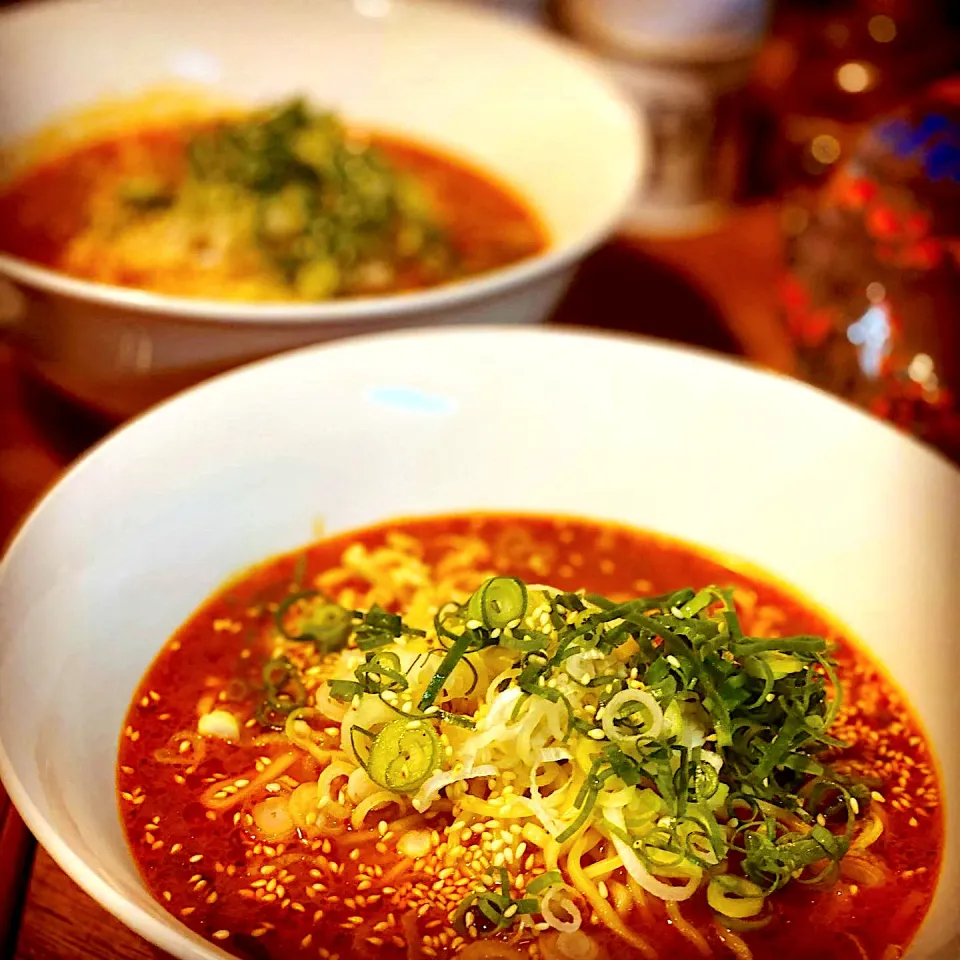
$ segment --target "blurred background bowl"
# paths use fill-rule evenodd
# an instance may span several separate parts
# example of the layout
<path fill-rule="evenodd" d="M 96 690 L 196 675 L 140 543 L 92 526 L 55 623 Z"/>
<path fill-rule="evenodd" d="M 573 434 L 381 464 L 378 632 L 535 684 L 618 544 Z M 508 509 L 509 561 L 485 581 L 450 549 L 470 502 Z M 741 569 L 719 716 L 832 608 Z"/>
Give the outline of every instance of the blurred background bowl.
<path fill-rule="evenodd" d="M 0 253 L 0 319 L 39 374 L 62 391 L 113 418 L 127 416 L 193 382 L 247 360 L 308 343 L 391 327 L 474 322 L 540 322 L 563 294 L 580 259 L 614 230 L 634 191 L 642 159 L 635 117 L 615 89 L 584 56 L 528 27 L 459 4 L 406 0 L 203 0 L 171 0 L 159 5 L 121 0 L 51 0 L 16 7 L 0 15 L 0 153 L 78 111 L 163 88 L 175 99 L 260 105 L 296 94 L 341 112 L 352 122 L 402 135 L 477 165 L 517 191 L 540 217 L 550 237 L 544 252 L 517 265 L 423 292 L 304 304 L 256 304 L 180 298 L 91 283 Z M 97 133 L 105 132 L 109 110 L 100 110 Z"/>

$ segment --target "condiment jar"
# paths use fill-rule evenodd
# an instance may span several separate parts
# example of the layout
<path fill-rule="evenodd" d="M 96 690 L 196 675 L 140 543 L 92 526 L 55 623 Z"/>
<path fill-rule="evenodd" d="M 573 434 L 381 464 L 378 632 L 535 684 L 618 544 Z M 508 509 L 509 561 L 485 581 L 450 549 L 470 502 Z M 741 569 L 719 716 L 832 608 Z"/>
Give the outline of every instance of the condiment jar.
<path fill-rule="evenodd" d="M 597 53 L 635 101 L 647 154 L 636 201 L 627 226 L 639 232 L 657 234 L 691 234 L 713 229 L 726 213 L 737 185 L 742 148 L 742 96 L 755 52 L 763 38 L 768 18 L 767 0 L 689 0 L 671 5 L 658 0 L 556 0 L 555 18 L 562 29 Z"/>

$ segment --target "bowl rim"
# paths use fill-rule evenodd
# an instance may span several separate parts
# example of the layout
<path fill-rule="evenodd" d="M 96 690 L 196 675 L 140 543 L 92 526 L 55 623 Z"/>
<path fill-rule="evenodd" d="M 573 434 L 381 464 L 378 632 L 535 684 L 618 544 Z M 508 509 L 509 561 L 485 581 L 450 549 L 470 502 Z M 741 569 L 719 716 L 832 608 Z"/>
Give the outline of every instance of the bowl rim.
<path fill-rule="evenodd" d="M 763 380 L 776 390 L 802 391 L 814 402 L 835 404 L 838 414 L 859 421 L 862 429 L 887 435 L 902 447 L 911 460 L 950 478 L 960 494 L 960 469 L 939 452 L 911 436 L 820 389 L 773 370 L 759 366 L 743 358 L 645 336 L 585 328 L 501 327 L 491 323 L 465 326 L 383 331 L 307 346 L 229 370 L 160 403 L 107 434 L 72 463 L 45 492 L 16 527 L 5 545 L 0 544 L 0 576 L 10 563 L 20 541 L 29 536 L 31 527 L 50 499 L 65 484 L 75 482 L 91 462 L 108 455 L 117 438 L 130 430 L 140 430 L 153 419 L 179 414 L 181 408 L 188 410 L 195 392 L 218 389 L 223 383 L 268 366 L 300 361 L 314 354 L 361 351 L 369 344 L 382 345 L 398 340 L 455 338 L 466 340 L 488 336 L 607 342 L 610 347 L 640 347 L 647 355 L 687 354 L 698 364 L 738 368 L 740 375 Z M 66 842 L 36 807 L 0 739 L 0 778 L 23 821 L 56 863 L 84 891 L 138 935 L 175 956 L 190 956 L 205 960 L 232 956 L 211 942 L 199 939 L 172 914 L 156 917 L 114 888 Z"/>
<path fill-rule="evenodd" d="M 708 364 L 733 368 L 750 377 L 758 377 L 781 389 L 803 392 L 818 402 L 831 404 L 846 416 L 856 419 L 869 430 L 882 432 L 939 471 L 944 471 L 960 482 L 960 467 L 943 452 L 887 421 L 869 413 L 847 399 L 786 373 L 739 355 L 723 353 L 707 347 L 666 340 L 656 336 L 578 324 L 505 326 L 486 322 L 451 325 L 402 327 L 358 332 L 349 336 L 311 343 L 246 362 L 219 372 L 165 398 L 115 425 L 68 464 L 40 493 L 25 513 L 0 543 L 0 570 L 2 574 L 12 552 L 35 516 L 60 486 L 69 480 L 118 436 L 140 426 L 141 422 L 166 413 L 169 408 L 188 403 L 194 394 L 256 370 L 304 358 L 315 352 L 350 352 L 371 342 L 414 339 L 496 337 L 507 336 L 608 342 L 626 347 L 639 346 L 650 352 L 688 355 Z M 5 753 L 0 740 L 0 781 L 3 777 Z"/>
<path fill-rule="evenodd" d="M 628 93 L 598 61 L 569 40 L 514 17 L 445 0 L 418 0 L 418 7 L 425 3 L 444 9 L 446 14 L 466 23 L 481 20 L 526 38 L 526 42 L 551 50 L 596 85 L 597 96 L 618 112 L 625 127 L 635 128 L 628 153 L 621 155 L 621 186 L 617 198 L 593 227 L 559 243 L 548 234 L 544 250 L 531 257 L 484 273 L 421 290 L 307 303 L 282 301 L 250 302 L 171 295 L 78 278 L 0 250 L 0 281 L 12 281 L 30 289 L 106 307 L 131 310 L 146 315 L 160 315 L 186 322 L 305 325 L 344 322 L 363 324 L 388 317 L 405 318 L 412 314 L 437 312 L 504 294 L 557 272 L 582 258 L 612 233 L 623 220 L 634 197 L 649 148 Z M 0 21 L 52 8 L 76 6 L 78 0 L 31 0 L 0 12 Z M 429 144 L 455 160 L 459 155 L 438 141 Z M 495 180 L 514 188 L 494 170 Z M 540 220 L 540 211 L 531 204 L 531 212 Z M 391 132 L 403 136 L 403 129 L 391 127 Z"/>

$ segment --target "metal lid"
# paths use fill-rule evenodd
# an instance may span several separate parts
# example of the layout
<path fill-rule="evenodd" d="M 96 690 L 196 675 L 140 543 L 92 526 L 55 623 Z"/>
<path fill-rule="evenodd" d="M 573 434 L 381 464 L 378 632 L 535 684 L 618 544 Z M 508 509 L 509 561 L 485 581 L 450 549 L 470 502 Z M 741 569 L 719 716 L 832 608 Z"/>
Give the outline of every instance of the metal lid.
<path fill-rule="evenodd" d="M 689 60 L 708 63 L 748 56 L 758 47 L 766 28 L 770 9 L 768 0 L 615 0 L 563 0 L 563 16 L 569 29 L 582 39 L 616 55 L 675 60 Z"/>

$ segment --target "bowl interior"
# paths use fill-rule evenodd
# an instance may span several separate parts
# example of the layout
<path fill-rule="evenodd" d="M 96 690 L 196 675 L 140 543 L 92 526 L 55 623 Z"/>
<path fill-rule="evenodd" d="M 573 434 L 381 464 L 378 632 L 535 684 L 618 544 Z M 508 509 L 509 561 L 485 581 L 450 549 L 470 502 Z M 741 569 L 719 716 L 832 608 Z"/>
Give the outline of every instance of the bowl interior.
<path fill-rule="evenodd" d="M 634 117 L 601 74 L 579 55 L 523 26 L 456 4 L 398 0 L 362 3 L 338 0 L 310 3 L 299 0 L 171 0 L 163 5 L 126 3 L 122 0 L 52 0 L 0 16 L 0 145 L 9 145 L 73 111 L 107 101 L 138 96 L 156 88 L 182 85 L 186 101 L 203 94 L 213 100 L 254 105 L 302 93 L 319 105 L 330 105 L 358 123 L 399 133 L 474 161 L 518 190 L 540 214 L 556 246 L 595 232 L 622 208 L 636 174 L 637 138 Z"/>
<path fill-rule="evenodd" d="M 947 841 L 957 836 L 960 760 L 953 741 L 960 722 L 954 667 L 960 652 L 960 626 L 953 579 L 960 548 L 960 475 L 915 443 L 815 391 L 729 362 L 635 341 L 550 332 L 476 329 L 372 337 L 289 355 L 219 379 L 166 404 L 117 435 L 70 472 L 23 528 L 0 567 L 0 771 L 33 831 L 75 879 L 136 930 L 179 957 L 222 956 L 167 916 L 143 890 L 121 833 L 114 793 L 115 745 L 136 682 L 164 641 L 210 591 L 245 566 L 310 540 L 319 523 L 331 532 L 394 516 L 478 509 L 517 509 L 608 518 L 663 532 L 747 559 L 786 581 L 843 622 L 884 662 L 917 708 L 935 746 L 947 798 Z M 955 956 L 960 921 L 953 906 L 960 891 L 960 850 L 948 841 L 938 897 L 910 956 L 916 959 Z"/>

